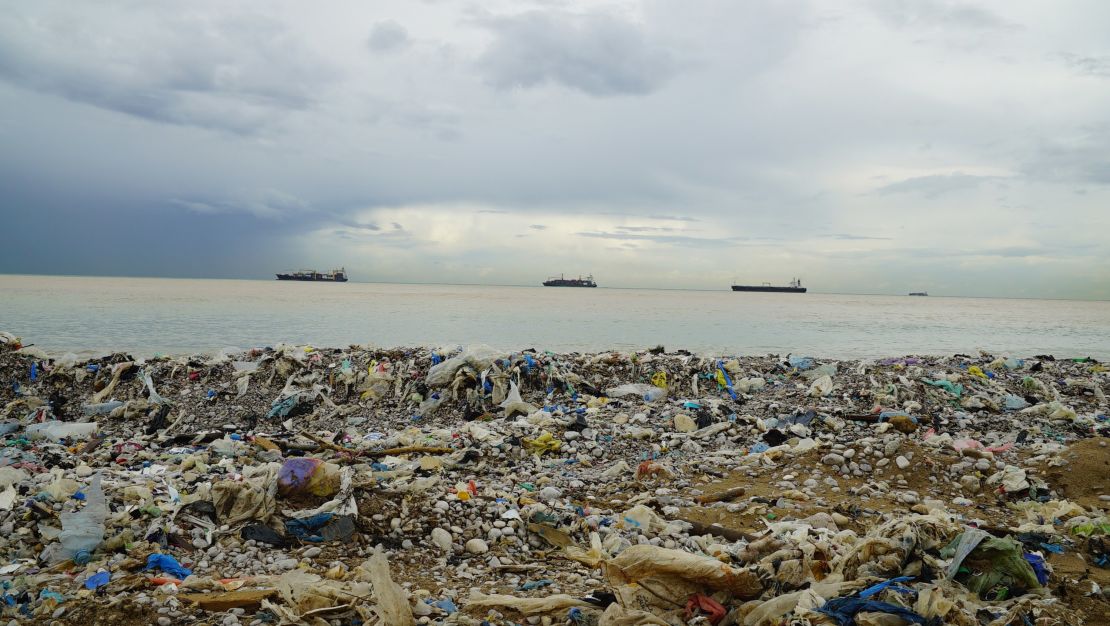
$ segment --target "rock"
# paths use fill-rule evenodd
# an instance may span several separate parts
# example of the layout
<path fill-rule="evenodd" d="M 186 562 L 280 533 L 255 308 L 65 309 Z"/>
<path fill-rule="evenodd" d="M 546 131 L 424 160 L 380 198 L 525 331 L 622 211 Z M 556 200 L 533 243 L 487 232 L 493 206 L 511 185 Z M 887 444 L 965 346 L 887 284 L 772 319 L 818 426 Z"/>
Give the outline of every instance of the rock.
<path fill-rule="evenodd" d="M 430 537 L 433 544 L 438 547 L 444 552 L 451 552 L 452 547 L 453 538 L 450 532 L 442 528 L 437 527 L 431 531 Z"/>
<path fill-rule="evenodd" d="M 318 547 L 311 547 L 304 551 L 303 556 L 306 558 L 314 558 L 318 556 L 322 553 L 322 548 Z"/>
<path fill-rule="evenodd" d="M 841 454 L 831 453 L 824 456 L 821 460 L 822 464 L 829 465 L 838 466 L 844 463 L 844 458 Z"/>
<path fill-rule="evenodd" d="M 910 461 L 905 457 L 901 455 L 895 458 L 895 463 L 899 469 L 907 469 L 910 465 Z"/>
<path fill-rule="evenodd" d="M 971 475 L 965 475 L 960 478 L 960 484 L 963 491 L 972 494 L 978 493 L 981 489 L 981 481 L 977 476 Z"/>
<path fill-rule="evenodd" d="M 489 547 L 485 541 L 479 538 L 474 538 L 466 542 L 465 547 L 466 551 L 471 554 L 481 554 L 489 551 Z"/>

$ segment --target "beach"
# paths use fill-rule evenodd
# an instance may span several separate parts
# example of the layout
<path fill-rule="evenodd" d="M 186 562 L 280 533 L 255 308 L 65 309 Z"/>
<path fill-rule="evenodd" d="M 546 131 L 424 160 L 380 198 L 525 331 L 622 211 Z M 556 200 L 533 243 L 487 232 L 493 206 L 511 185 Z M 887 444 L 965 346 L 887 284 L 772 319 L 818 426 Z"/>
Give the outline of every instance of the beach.
<path fill-rule="evenodd" d="M 747 624 L 832 624 L 846 610 L 861 623 L 912 616 L 955 624 L 992 623 L 1107 623 L 1109 476 L 1106 470 L 1110 373 L 1097 359 L 1021 353 L 835 360 L 794 354 L 708 357 L 667 350 L 576 352 L 505 351 L 480 345 L 450 349 L 274 345 L 231 354 L 136 358 L 121 351 L 93 357 L 47 353 L 7 333 L 0 344 L 5 447 L 1 477 L 13 495 L 4 501 L 0 543 L 11 616 L 64 623 L 352 623 L 522 623 L 633 624 L 717 622 Z M 96 478 L 108 508 L 83 553 L 73 551 L 71 512 L 88 510 Z M 898 576 L 898 584 L 871 589 Z"/>

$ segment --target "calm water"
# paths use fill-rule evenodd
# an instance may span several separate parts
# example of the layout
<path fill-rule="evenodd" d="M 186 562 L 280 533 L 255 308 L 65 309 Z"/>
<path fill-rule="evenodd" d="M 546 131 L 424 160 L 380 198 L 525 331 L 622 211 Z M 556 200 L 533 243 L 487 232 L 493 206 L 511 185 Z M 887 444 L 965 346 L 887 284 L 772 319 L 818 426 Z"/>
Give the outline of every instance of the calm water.
<path fill-rule="evenodd" d="M 0 275 L 0 328 L 48 350 L 93 353 L 122 350 L 140 355 L 187 353 L 292 342 L 331 346 L 368 343 L 383 346 L 487 344 L 506 349 L 538 348 L 560 351 L 646 348 L 659 345 L 715 354 L 802 353 L 825 357 L 864 358 L 913 354 L 949 354 L 982 349 L 1024 357 L 1042 353 L 1110 359 L 1110 302 L 1100 302 L 810 294 L 760 294 L 731 292 L 424 285 L 299 283 L 268 281 L 11 276 Z"/>

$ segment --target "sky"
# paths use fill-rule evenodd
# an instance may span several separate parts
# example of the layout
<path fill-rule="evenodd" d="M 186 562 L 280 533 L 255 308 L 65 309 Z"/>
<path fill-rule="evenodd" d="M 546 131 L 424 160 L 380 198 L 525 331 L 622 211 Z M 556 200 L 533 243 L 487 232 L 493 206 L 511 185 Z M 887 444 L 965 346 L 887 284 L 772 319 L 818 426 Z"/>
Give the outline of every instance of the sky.
<path fill-rule="evenodd" d="M 736 2 L 732 0 L 538 0 L 325 2 L 197 0 L 186 4 L 114 0 L 84 3 L 37 0 L 0 6 L 0 273 L 265 278 L 288 268 L 345 266 L 353 280 L 535 285 L 550 275 L 592 273 L 602 286 L 717 289 L 733 283 L 784 283 L 797 276 L 814 292 L 892 293 L 1110 299 L 1110 3 L 1100 0 L 963 2 L 938 0 Z"/>

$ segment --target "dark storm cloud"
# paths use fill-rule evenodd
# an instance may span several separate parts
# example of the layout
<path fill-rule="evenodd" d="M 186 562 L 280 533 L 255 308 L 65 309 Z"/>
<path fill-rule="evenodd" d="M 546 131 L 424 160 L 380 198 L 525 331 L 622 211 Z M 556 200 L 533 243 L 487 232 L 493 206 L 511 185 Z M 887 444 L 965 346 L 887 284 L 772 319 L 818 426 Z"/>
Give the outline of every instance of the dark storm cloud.
<path fill-rule="evenodd" d="M 956 172 L 950 174 L 921 176 L 903 180 L 880 187 L 876 192 L 881 195 L 908 193 L 919 194 L 924 197 L 932 199 L 951 192 L 976 188 L 984 183 L 999 178 L 992 176 L 979 176 Z"/>
<path fill-rule="evenodd" d="M 371 29 L 367 42 L 368 47 L 375 52 L 388 52 L 404 48 L 409 42 L 408 32 L 403 26 L 395 21 L 389 20 L 376 23 Z"/>
<path fill-rule="evenodd" d="M 157 122 L 207 128 L 239 134 L 253 134 L 269 125 L 277 113 L 307 109 L 314 103 L 318 91 L 334 74 L 327 66 L 307 51 L 284 23 L 262 16 L 201 18 L 187 12 L 168 11 L 157 13 L 157 7 L 106 6 L 84 19 L 78 14 L 96 7 L 62 7 L 30 19 L 8 10 L 0 13 L 0 77 L 13 84 L 115 112 Z"/>
<path fill-rule="evenodd" d="M 485 18 L 480 22 L 494 34 L 494 41 L 480 58 L 478 64 L 487 81 L 499 89 L 528 88 L 554 83 L 595 96 L 644 95 L 659 89 L 678 71 L 678 63 L 671 52 L 648 36 L 640 26 L 607 14 L 576 14 L 534 11 L 513 16 Z"/>

